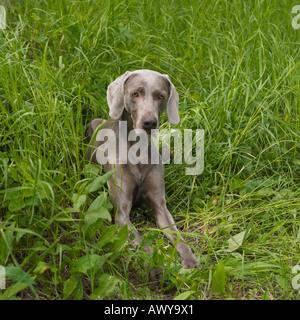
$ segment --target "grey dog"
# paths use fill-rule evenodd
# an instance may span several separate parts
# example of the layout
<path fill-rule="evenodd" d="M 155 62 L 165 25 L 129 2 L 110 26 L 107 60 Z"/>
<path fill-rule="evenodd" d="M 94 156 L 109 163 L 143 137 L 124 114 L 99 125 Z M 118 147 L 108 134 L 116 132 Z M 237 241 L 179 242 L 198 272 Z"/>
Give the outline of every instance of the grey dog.
<path fill-rule="evenodd" d="M 137 70 L 126 72 L 110 84 L 107 91 L 107 97 L 110 120 L 95 119 L 91 122 L 87 130 L 87 136 L 91 140 L 95 131 L 99 125 L 112 130 L 119 138 L 119 121 L 126 121 L 128 130 L 145 130 L 151 140 L 151 129 L 157 129 L 162 112 L 166 109 L 169 122 L 173 124 L 179 123 L 178 106 L 179 101 L 177 92 L 168 75 L 149 70 Z M 176 239 L 175 232 L 178 231 L 172 216 L 168 210 L 166 205 L 164 179 L 164 168 L 161 160 L 156 164 L 139 164 L 124 163 L 117 160 L 115 164 L 107 163 L 103 165 L 105 171 L 115 169 L 115 174 L 109 179 L 110 195 L 116 214 L 116 222 L 120 228 L 126 224 L 135 236 L 134 240 L 127 239 L 137 246 L 141 244 L 142 239 L 136 228 L 132 227 L 130 219 L 130 211 L 133 204 L 145 203 L 152 208 L 158 227 L 164 230 L 167 236 L 173 243 Z M 182 266 L 188 268 L 194 268 L 198 266 L 199 262 L 194 255 L 190 247 L 180 238 L 175 248 L 181 258 Z M 98 164 L 96 153 L 103 141 L 99 141 L 94 137 L 87 152 L 86 158 Z M 123 148 L 129 149 L 135 142 L 125 139 L 126 143 L 117 144 L 116 155 L 123 154 Z M 152 249 L 146 245 L 144 249 L 151 253 Z M 149 155 L 154 151 L 149 146 L 148 151 Z"/>

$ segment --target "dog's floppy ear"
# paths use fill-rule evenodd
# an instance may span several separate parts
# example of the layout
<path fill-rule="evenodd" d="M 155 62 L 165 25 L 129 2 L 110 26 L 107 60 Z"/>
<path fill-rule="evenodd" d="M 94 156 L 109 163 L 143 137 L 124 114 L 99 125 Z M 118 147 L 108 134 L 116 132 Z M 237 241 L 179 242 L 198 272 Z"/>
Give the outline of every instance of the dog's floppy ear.
<path fill-rule="evenodd" d="M 168 99 L 166 110 L 167 108 L 167 113 L 168 119 L 171 124 L 177 124 L 180 122 L 179 113 L 178 115 L 179 101 L 179 96 L 175 88 L 168 75 L 165 75 L 170 86 L 170 90 L 169 101 Z"/>
<path fill-rule="evenodd" d="M 126 72 L 115 80 L 108 86 L 107 93 L 107 98 L 109 109 L 109 115 L 112 119 L 116 120 L 121 118 L 124 108 L 124 86 L 126 81 L 131 74 L 133 72 L 127 71 Z"/>

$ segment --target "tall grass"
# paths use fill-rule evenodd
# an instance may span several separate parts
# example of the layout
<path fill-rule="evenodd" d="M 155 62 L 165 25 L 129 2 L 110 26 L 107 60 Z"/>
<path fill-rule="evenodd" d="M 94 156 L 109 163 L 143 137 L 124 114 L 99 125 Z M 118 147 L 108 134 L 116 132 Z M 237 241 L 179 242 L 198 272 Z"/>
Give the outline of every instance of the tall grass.
<path fill-rule="evenodd" d="M 0 264 L 6 267 L 6 290 L 2 290 L 1 299 L 16 297 L 26 299 L 124 299 L 169 298 L 184 293 L 181 297 L 195 299 L 235 298 L 240 299 L 298 299 L 300 293 L 292 287 L 292 268 L 300 263 L 299 242 L 300 238 L 299 123 L 300 118 L 299 99 L 300 31 L 291 27 L 293 1 L 153 1 L 109 1 L 22 0 L 6 3 L 8 28 L 0 31 Z M 201 263 L 201 270 L 183 270 L 173 247 L 157 229 L 147 208 L 132 212 L 132 220 L 141 231 L 147 231 L 146 239 L 154 247 L 154 256 L 148 257 L 143 250 L 136 251 L 126 243 L 126 229 L 117 230 L 111 223 L 108 213 L 111 209 L 104 180 L 96 189 L 92 183 L 102 175 L 101 168 L 87 163 L 83 157 L 87 148 L 85 132 L 88 123 L 95 117 L 107 117 L 106 89 L 108 84 L 125 71 L 146 68 L 169 74 L 180 95 L 180 123 L 177 128 L 205 129 L 205 170 L 201 175 L 193 177 L 184 175 L 184 165 L 168 165 L 165 176 L 168 206 L 181 231 L 185 231 Z M 159 289 L 153 289 L 144 271 L 144 262 L 166 269 Z M 161 127 L 170 127 L 163 114 Z"/>

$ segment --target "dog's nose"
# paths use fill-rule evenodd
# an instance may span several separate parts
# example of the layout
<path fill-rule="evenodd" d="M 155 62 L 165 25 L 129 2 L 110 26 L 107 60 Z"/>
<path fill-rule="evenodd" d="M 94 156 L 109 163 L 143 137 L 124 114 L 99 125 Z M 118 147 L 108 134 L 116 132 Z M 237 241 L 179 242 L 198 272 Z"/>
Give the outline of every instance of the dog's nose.
<path fill-rule="evenodd" d="M 153 117 L 148 117 L 150 118 L 145 118 L 143 121 L 143 129 L 146 130 L 156 129 L 157 127 L 157 119 Z"/>

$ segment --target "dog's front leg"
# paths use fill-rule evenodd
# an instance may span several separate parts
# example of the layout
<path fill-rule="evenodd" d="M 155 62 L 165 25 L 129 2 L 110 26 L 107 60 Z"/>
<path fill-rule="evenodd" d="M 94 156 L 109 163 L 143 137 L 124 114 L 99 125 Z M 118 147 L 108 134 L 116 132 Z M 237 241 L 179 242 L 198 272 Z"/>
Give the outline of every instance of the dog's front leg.
<path fill-rule="evenodd" d="M 118 173 L 109 181 L 110 191 L 110 199 L 113 204 L 115 213 L 115 221 L 119 228 L 124 227 L 122 226 L 127 225 L 128 229 L 128 234 L 127 238 L 130 243 L 136 247 L 140 246 L 142 241 L 142 237 L 137 230 L 132 224 L 130 220 L 130 213 L 132 205 L 133 190 L 135 184 L 134 177 L 129 176 Z M 144 248 L 147 252 L 152 253 L 153 249 L 146 244 Z"/>
<path fill-rule="evenodd" d="M 172 216 L 166 207 L 165 200 L 161 198 L 158 205 L 157 204 L 153 206 L 155 216 L 157 221 L 157 225 L 162 229 L 166 231 L 165 234 L 172 242 L 176 242 L 176 234 L 167 231 L 172 231 L 179 232 L 176 226 Z M 180 235 L 180 239 L 176 247 L 176 251 L 177 251 L 181 259 L 182 266 L 186 268 L 194 268 L 198 266 L 199 262 L 188 245 L 183 242 L 183 239 Z"/>
<path fill-rule="evenodd" d="M 162 172 L 162 168 L 157 165 L 152 171 L 145 180 L 143 185 L 145 198 L 148 204 L 153 210 L 157 223 L 158 227 L 164 230 L 166 235 L 172 242 L 176 242 L 176 236 L 174 233 L 178 231 L 172 216 L 168 210 L 166 205 L 164 184 Z M 182 266 L 186 268 L 194 268 L 198 266 L 199 262 L 193 253 L 190 247 L 182 241 L 182 237 L 180 235 L 180 239 L 176 247 L 176 249 L 181 259 Z M 173 232 L 167 232 L 169 231 L 175 231 Z"/>

